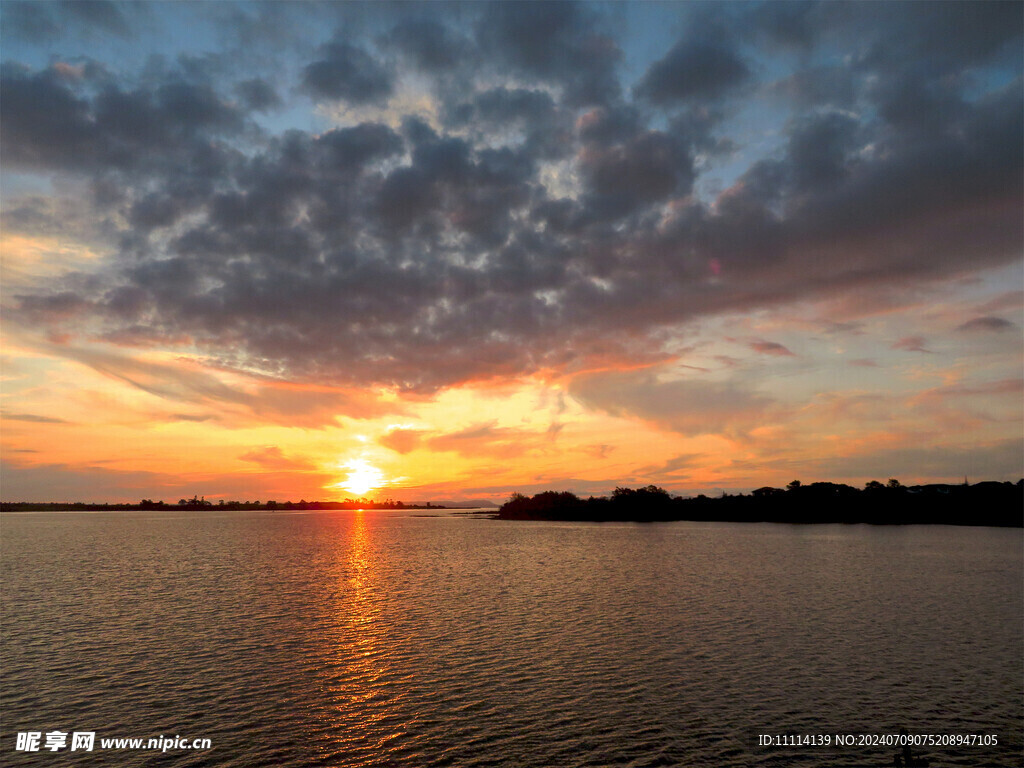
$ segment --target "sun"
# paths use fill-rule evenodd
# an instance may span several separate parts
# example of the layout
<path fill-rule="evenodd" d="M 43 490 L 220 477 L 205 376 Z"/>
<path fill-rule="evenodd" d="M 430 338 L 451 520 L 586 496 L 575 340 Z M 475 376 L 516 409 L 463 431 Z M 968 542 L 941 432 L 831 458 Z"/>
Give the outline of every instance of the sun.
<path fill-rule="evenodd" d="M 364 459 L 355 459 L 347 462 L 343 465 L 348 471 L 348 476 L 346 480 L 335 485 L 359 496 L 363 496 L 368 492 L 379 488 L 383 483 L 384 477 L 382 472 Z"/>

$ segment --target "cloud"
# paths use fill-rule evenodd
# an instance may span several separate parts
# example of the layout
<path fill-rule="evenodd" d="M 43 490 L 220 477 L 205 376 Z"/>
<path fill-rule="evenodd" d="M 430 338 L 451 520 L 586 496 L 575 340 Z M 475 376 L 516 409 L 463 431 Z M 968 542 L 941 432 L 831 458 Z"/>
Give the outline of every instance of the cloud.
<path fill-rule="evenodd" d="M 1024 442 L 1019 439 L 1008 439 L 978 446 L 947 445 L 876 450 L 858 455 L 812 460 L 810 464 L 816 476 L 838 479 L 849 478 L 877 478 L 898 477 L 907 482 L 909 478 L 944 478 L 961 481 L 965 475 L 975 479 L 1015 481 L 1021 477 L 1021 469 L 1024 465 Z"/>
<path fill-rule="evenodd" d="M 31 414 L 20 414 L 3 412 L 0 416 L 3 419 L 36 423 L 57 424 L 66 424 L 71 423 L 64 419 L 53 417 Z"/>
<path fill-rule="evenodd" d="M 1011 331 L 1017 328 L 1016 324 L 1003 318 L 995 316 L 984 316 L 974 318 L 958 326 L 956 330 L 969 333 L 986 332 L 993 332 L 997 333 Z"/>
<path fill-rule="evenodd" d="M 671 136 L 662 132 L 652 131 L 632 137 L 628 142 L 607 147 L 593 147 L 585 149 L 580 157 L 580 167 L 589 195 L 585 201 L 594 216 L 602 218 L 618 218 L 639 208 L 675 195 L 687 195 L 694 180 L 693 163 L 686 150 Z"/>
<path fill-rule="evenodd" d="M 228 150 L 210 142 L 214 139 L 240 135 L 250 128 L 245 113 L 208 83 L 189 81 L 182 72 L 167 72 L 153 84 L 122 88 L 95 65 L 87 68 L 91 76 L 80 81 L 67 78 L 63 69 L 56 65 L 37 71 L 9 62 L 0 65 L 0 85 L 5 95 L 5 108 L 0 118 L 3 135 L 0 145 L 0 156 L 13 167 L 81 171 L 143 171 L 180 177 L 183 170 L 205 179 L 224 172 Z M 211 165 L 200 170 L 191 165 L 201 158 Z"/>
<path fill-rule="evenodd" d="M 456 432 L 432 436 L 425 441 L 426 447 L 433 451 L 449 451 L 457 453 L 468 458 L 488 457 L 501 459 L 520 458 L 532 452 L 542 450 L 548 446 L 552 438 L 548 431 L 538 431 L 500 427 L 495 426 L 495 422 L 471 426 Z"/>
<path fill-rule="evenodd" d="M 748 345 L 751 349 L 762 354 L 777 356 L 795 356 L 795 354 L 782 344 L 761 339 L 756 339 L 749 342 Z"/>
<path fill-rule="evenodd" d="M 200 423 L 214 420 L 214 416 L 207 414 L 195 414 L 175 413 L 169 415 L 168 418 L 172 421 L 178 421 Z"/>
<path fill-rule="evenodd" d="M 63 346 L 50 346 L 49 351 L 54 355 L 71 359 L 88 366 L 100 373 L 156 397 L 174 402 L 213 407 L 232 415 L 219 420 L 228 427 L 256 420 L 310 428 L 336 426 L 338 417 L 370 418 L 396 411 L 395 407 L 379 401 L 370 393 L 359 390 L 345 390 L 329 387 L 304 386 L 250 378 L 237 383 L 229 383 L 192 362 L 183 361 L 177 365 L 149 361 L 101 351 Z"/>
<path fill-rule="evenodd" d="M 927 341 L 921 336 L 908 336 L 900 339 L 893 343 L 891 349 L 913 352 L 932 353 L 932 351 L 926 348 Z"/>
<path fill-rule="evenodd" d="M 641 419 L 661 428 L 689 436 L 717 433 L 740 434 L 760 424 L 767 418 L 774 404 L 772 398 L 747 388 L 738 382 L 716 382 L 694 379 L 660 380 L 657 370 L 641 369 L 628 371 L 579 375 L 571 380 L 568 393 L 585 407 L 620 417 Z"/>
<path fill-rule="evenodd" d="M 235 87 L 236 92 L 250 110 L 263 112 L 282 106 L 282 100 L 271 84 L 261 78 L 252 78 L 238 83 Z"/>
<path fill-rule="evenodd" d="M 379 444 L 404 455 L 416 449 L 421 443 L 425 430 L 405 429 L 400 428 L 391 430 L 378 439 Z"/>
<path fill-rule="evenodd" d="M 586 105 L 610 102 L 619 94 L 620 88 L 615 71 L 623 54 L 612 37 L 604 30 L 601 18 L 585 5 L 573 2 L 554 3 L 488 3 L 477 27 L 477 45 L 498 64 L 528 77 L 562 86 L 566 100 L 573 105 Z"/>
<path fill-rule="evenodd" d="M 609 444 L 595 444 L 584 446 L 581 449 L 583 453 L 597 459 L 604 459 L 608 457 L 611 452 L 617 447 Z"/>
<path fill-rule="evenodd" d="M 53 40 L 70 31 L 88 34 L 95 33 L 129 39 L 132 33 L 131 15 L 138 13 L 139 9 L 106 0 L 88 0 L 84 2 L 48 3 L 26 2 L 16 2 L 4 3 L 4 37 L 17 37 L 37 42 Z"/>
<path fill-rule="evenodd" d="M 466 62 L 472 54 L 472 45 L 470 40 L 436 18 L 407 18 L 399 21 L 392 29 L 387 38 L 388 42 L 411 59 L 415 66 L 423 70 L 439 72 L 451 70 Z"/>
<path fill-rule="evenodd" d="M 918 395 L 916 399 L 923 399 L 944 398 L 952 396 L 984 396 L 1001 395 L 1018 396 L 1024 389 L 1024 379 L 1016 378 L 1009 378 L 971 385 L 959 384 L 946 386 L 924 391 Z"/>
<path fill-rule="evenodd" d="M 964 38 L 942 39 L 950 23 L 927 3 L 875 12 L 847 5 L 729 8 L 699 37 L 701 19 L 685 17 L 681 37 L 632 84 L 623 65 L 621 28 L 603 8 L 565 3 L 493 3 L 460 11 L 389 10 L 357 24 L 346 9 L 296 11 L 288 34 L 319 21 L 320 37 L 288 52 L 290 67 L 252 66 L 252 56 L 191 57 L 134 70 L 87 60 L 37 67 L 11 61 L 3 66 L 0 153 L 6 169 L 51 175 L 84 191 L 83 219 L 98 222 L 90 233 L 110 256 L 27 285 L 5 299 L 6 320 L 76 343 L 104 339 L 130 349 L 179 344 L 236 373 L 338 388 L 304 411 L 296 396 L 265 388 L 263 399 L 221 399 L 243 409 L 327 415 L 342 391 L 369 385 L 422 394 L 468 381 L 549 371 L 571 373 L 603 358 L 635 363 L 670 356 L 670 330 L 713 315 L 854 295 L 912 301 L 908 287 L 963 276 L 1020 260 L 1024 164 L 1020 62 L 1006 57 L 1020 35 L 1019 8 L 949 11 L 964 27 Z M 386 122 L 348 122 L 316 131 L 271 110 L 297 88 L 318 99 L 376 106 Z M 755 87 L 760 99 L 787 90 L 790 119 L 772 118 L 770 141 L 745 135 L 732 96 Z M 408 78 L 438 106 L 429 124 L 390 98 Z M 19 200 L 7 207 L 25 227 L 41 227 L 44 208 Z M 842 71 L 808 63 L 822 57 L 777 55 L 783 50 L 847 55 Z M 266 34 L 275 22 L 274 11 L 244 14 Z M 894 44 L 894 28 L 922 58 L 917 63 Z M 772 61 L 771 84 L 753 61 Z M 327 28 L 347 30 L 317 46 Z M 167 388 L 170 373 L 148 384 Z M 635 84 L 636 104 L 622 97 Z M 721 193 L 706 192 L 726 176 Z"/>
<path fill-rule="evenodd" d="M 371 56 L 363 49 L 339 39 L 322 47 L 320 54 L 322 58 L 306 66 L 303 73 L 302 86 L 315 97 L 321 99 L 344 100 L 357 105 L 380 101 L 391 95 L 394 89 L 393 77 L 386 67 Z"/>
<path fill-rule="evenodd" d="M 662 482 L 677 482 L 688 478 L 691 470 L 697 465 L 701 464 L 705 457 L 701 454 L 679 454 L 662 463 L 642 467 L 636 470 L 635 475 L 639 477 L 663 478 Z"/>
<path fill-rule="evenodd" d="M 635 89 L 636 95 L 657 104 L 693 100 L 714 100 L 740 85 L 750 77 L 750 69 L 736 52 L 725 45 L 696 40 L 683 40 L 676 43 L 664 57 L 651 65 Z"/>
<path fill-rule="evenodd" d="M 924 66 L 940 75 L 984 63 L 1002 52 L 1012 55 L 1012 43 L 1019 40 L 1024 23 L 1024 11 L 1018 5 L 955 3 L 946 8 L 930 6 L 918 9 L 898 5 L 889 9 L 880 17 L 865 5 L 855 9 L 848 26 L 851 32 L 868 29 L 874 38 L 873 45 L 866 47 L 865 63 L 872 66 L 892 68 Z"/>
<path fill-rule="evenodd" d="M 857 97 L 854 77 L 847 67 L 836 66 L 820 66 L 798 71 L 770 85 L 768 89 L 790 100 L 800 108 L 805 109 L 823 106 L 834 108 L 848 108 L 854 105 Z M 794 5 L 791 3 L 775 5 Z"/>

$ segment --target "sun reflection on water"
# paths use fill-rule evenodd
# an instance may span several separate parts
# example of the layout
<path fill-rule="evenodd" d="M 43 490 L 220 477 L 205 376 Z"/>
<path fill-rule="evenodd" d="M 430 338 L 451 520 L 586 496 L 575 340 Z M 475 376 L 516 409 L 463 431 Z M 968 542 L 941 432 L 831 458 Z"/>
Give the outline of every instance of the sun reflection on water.
<path fill-rule="evenodd" d="M 400 741 L 405 732 L 403 719 L 398 715 L 401 693 L 388 683 L 397 676 L 392 664 L 389 632 L 384 612 L 386 598 L 376 566 L 380 544 L 374 540 L 375 527 L 372 512 L 352 511 L 347 534 L 338 545 L 338 583 L 340 599 L 336 603 L 334 647 L 331 651 L 332 662 L 324 683 L 324 689 L 331 699 L 332 758 L 344 755 L 358 765 L 361 759 L 386 758 L 396 740 Z"/>

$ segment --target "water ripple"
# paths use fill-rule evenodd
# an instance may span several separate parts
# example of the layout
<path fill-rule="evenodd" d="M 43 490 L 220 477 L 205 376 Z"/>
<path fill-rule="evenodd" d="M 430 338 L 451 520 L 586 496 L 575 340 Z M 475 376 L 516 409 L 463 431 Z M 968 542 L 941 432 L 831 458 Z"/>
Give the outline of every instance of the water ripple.
<path fill-rule="evenodd" d="M 892 749 L 817 752 L 755 749 L 754 732 L 892 732 L 901 726 L 934 733 L 998 733 L 1000 747 L 928 749 L 934 767 L 1021 764 L 1023 631 L 1021 533 L 985 529 L 749 526 L 680 523 L 642 526 L 489 522 L 456 517 L 341 512 L 303 515 L 168 513 L 15 516 L 4 520 L 2 592 L 2 752 L 12 765 L 35 765 L 39 756 L 13 752 L 15 731 L 94 730 L 102 737 L 186 736 L 213 740 L 212 752 L 66 754 L 76 765 L 275 766 L 279 768 L 409 766 L 565 766 L 850 766 L 891 764 Z"/>

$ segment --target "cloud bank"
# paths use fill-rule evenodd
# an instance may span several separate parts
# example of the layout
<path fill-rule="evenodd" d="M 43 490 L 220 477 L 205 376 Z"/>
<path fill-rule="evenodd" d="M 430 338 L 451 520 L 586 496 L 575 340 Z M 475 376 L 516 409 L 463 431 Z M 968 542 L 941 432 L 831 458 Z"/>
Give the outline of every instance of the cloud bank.
<path fill-rule="evenodd" d="M 636 71 L 630 46 L 608 7 L 568 3 L 492 3 L 387 9 L 303 9 L 300 15 L 319 14 L 320 42 L 299 46 L 299 26 L 282 25 L 274 8 L 239 6 L 229 20 L 210 10 L 205 21 L 253 40 L 281 31 L 274 55 L 262 69 L 239 45 L 216 56 L 186 53 L 139 64 L 68 55 L 44 62 L 9 58 L 1 69 L 0 161 L 13 172 L 51 177 L 82 194 L 111 257 L 5 297 L 6 318 L 59 339 L 103 340 L 129 348 L 170 347 L 196 352 L 220 367 L 293 381 L 429 392 L 466 381 L 584 368 L 596 359 L 656 359 L 667 354 L 664 331 L 702 317 L 960 275 L 1018 260 L 1022 251 L 1022 94 L 1019 51 L 1024 8 L 1014 3 L 869 4 L 807 3 L 727 4 L 716 13 L 680 7 L 679 36 Z M 145 25 L 152 6 L 9 3 L 4 8 L 4 35 L 19 43 L 101 35 L 131 41 Z M 651 401 L 608 400 L 622 381 L 580 380 L 576 392 L 599 408 L 662 412 L 671 398 L 715 404 L 727 396 L 755 409 L 765 405 L 749 393 L 683 388 L 642 379 Z M 161 396 L 264 406 L 235 392 L 212 391 L 194 375 L 163 373 Z M 6 205 L 4 227 L 14 232 L 47 226 L 75 237 L 75 221 L 48 220 L 39 207 Z M 752 133 L 743 118 L 752 107 L 770 115 L 773 138 Z M 960 326 L 965 334 L 1013 328 L 999 317 L 979 317 Z M 300 110 L 348 117 L 314 130 L 293 117 Z M 781 343 L 755 339 L 748 346 L 764 355 L 795 356 Z M 104 364 L 109 374 L 146 388 L 140 374 Z M 925 353 L 924 339 L 907 336 L 894 348 Z M 411 450 L 417 435 L 391 437 L 397 450 Z M 673 427 L 685 433 L 697 428 L 669 413 Z"/>

